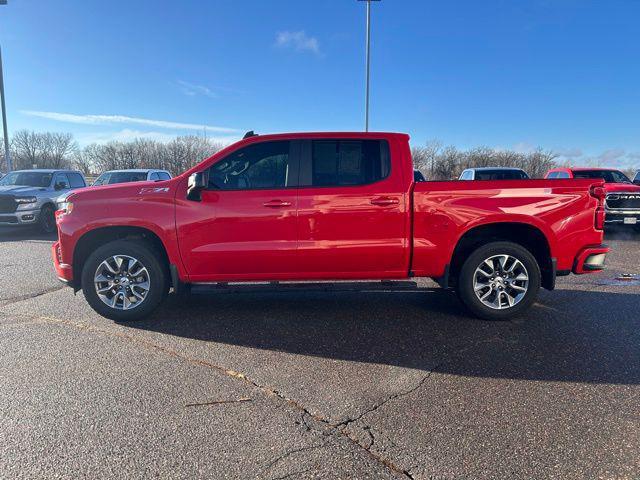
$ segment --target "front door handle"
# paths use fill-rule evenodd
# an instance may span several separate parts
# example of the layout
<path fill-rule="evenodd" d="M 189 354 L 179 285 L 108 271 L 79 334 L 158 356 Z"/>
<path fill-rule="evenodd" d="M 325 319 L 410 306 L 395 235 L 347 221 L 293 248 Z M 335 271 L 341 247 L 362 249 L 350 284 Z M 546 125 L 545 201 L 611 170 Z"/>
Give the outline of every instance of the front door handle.
<path fill-rule="evenodd" d="M 379 197 L 371 199 L 370 203 L 374 205 L 383 206 L 395 205 L 399 204 L 399 200 L 397 198 L 387 197 Z"/>
<path fill-rule="evenodd" d="M 292 205 L 291 202 L 284 201 L 275 199 L 277 200 L 272 200 L 264 203 L 263 206 L 269 208 L 277 208 L 288 207 Z"/>

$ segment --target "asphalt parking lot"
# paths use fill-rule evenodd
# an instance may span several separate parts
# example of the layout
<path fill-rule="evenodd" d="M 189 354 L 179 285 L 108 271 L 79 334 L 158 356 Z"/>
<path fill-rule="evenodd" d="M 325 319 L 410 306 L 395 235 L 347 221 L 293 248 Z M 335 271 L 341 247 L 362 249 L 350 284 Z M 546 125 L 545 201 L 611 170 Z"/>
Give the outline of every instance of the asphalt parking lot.
<path fill-rule="evenodd" d="M 538 303 L 527 315 L 512 322 L 483 322 L 469 318 L 452 294 L 423 283 L 418 290 L 356 292 L 342 291 L 232 292 L 170 299 L 153 318 L 134 324 L 116 324 L 94 314 L 82 297 L 57 283 L 50 263 L 50 239 L 29 231 L 1 230 L 0 243 L 0 478 L 385 478 L 444 479 L 486 478 L 631 479 L 640 477 L 640 279 L 620 280 L 620 275 L 640 273 L 640 234 L 608 232 L 607 243 L 614 248 L 605 274 L 560 278 L 556 292 L 542 292 Z"/>

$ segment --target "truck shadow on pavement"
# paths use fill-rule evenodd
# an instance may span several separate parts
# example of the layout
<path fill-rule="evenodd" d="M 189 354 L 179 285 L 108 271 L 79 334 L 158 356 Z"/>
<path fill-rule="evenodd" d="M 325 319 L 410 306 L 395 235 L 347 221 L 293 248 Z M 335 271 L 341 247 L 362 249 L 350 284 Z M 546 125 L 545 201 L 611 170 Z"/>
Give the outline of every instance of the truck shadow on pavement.
<path fill-rule="evenodd" d="M 38 229 L 34 227 L 12 227 L 0 226 L 0 243 L 5 242 L 11 242 L 35 240 L 38 241 L 49 241 L 53 242 L 57 240 L 57 234 L 56 232 L 48 234 L 42 232 Z"/>
<path fill-rule="evenodd" d="M 640 294 L 562 290 L 541 293 L 540 301 L 526 315 L 511 322 L 486 322 L 470 318 L 452 293 L 438 289 L 423 288 L 417 291 L 360 293 L 343 292 L 229 293 L 171 298 L 157 314 L 144 322 L 132 323 L 130 327 L 198 340 L 336 360 L 389 365 L 465 376 L 553 381 L 623 384 L 640 384 Z M 266 361 L 278 361 L 269 356 Z"/>

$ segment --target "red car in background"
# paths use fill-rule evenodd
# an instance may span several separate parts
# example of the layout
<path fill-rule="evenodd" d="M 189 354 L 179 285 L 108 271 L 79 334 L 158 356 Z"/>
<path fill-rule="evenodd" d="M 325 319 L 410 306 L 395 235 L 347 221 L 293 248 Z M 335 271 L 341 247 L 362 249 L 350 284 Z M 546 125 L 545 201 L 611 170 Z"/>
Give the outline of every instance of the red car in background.
<path fill-rule="evenodd" d="M 621 171 L 609 168 L 581 167 L 583 168 L 560 168 L 549 170 L 544 179 L 601 179 L 605 181 L 604 187 L 606 191 L 605 208 L 606 215 L 605 223 L 609 225 L 634 225 L 640 229 L 640 186 L 635 184 Z"/>

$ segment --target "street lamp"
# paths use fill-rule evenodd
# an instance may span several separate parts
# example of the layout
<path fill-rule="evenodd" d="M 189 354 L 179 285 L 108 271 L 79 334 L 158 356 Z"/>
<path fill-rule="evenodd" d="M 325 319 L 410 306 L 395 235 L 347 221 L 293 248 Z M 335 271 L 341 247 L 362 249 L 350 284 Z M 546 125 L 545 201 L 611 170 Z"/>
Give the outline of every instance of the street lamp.
<path fill-rule="evenodd" d="M 5 159 L 7 164 L 7 171 L 12 171 L 12 164 L 10 156 L 7 125 L 6 111 L 5 98 L 4 85 L 2 63 L 2 59 L 1 46 L 0 48 L 0 101 L 2 113 L 2 116 L 4 139 Z M 7 5 L 7 0 L 0 0 L 0 5 Z"/>
<path fill-rule="evenodd" d="M 357 0 L 360 1 L 367 1 L 366 14 L 366 73 L 365 96 L 365 131 L 369 132 L 369 94 L 370 72 L 370 36 L 371 14 L 371 1 L 381 1 L 379 0 Z"/>

